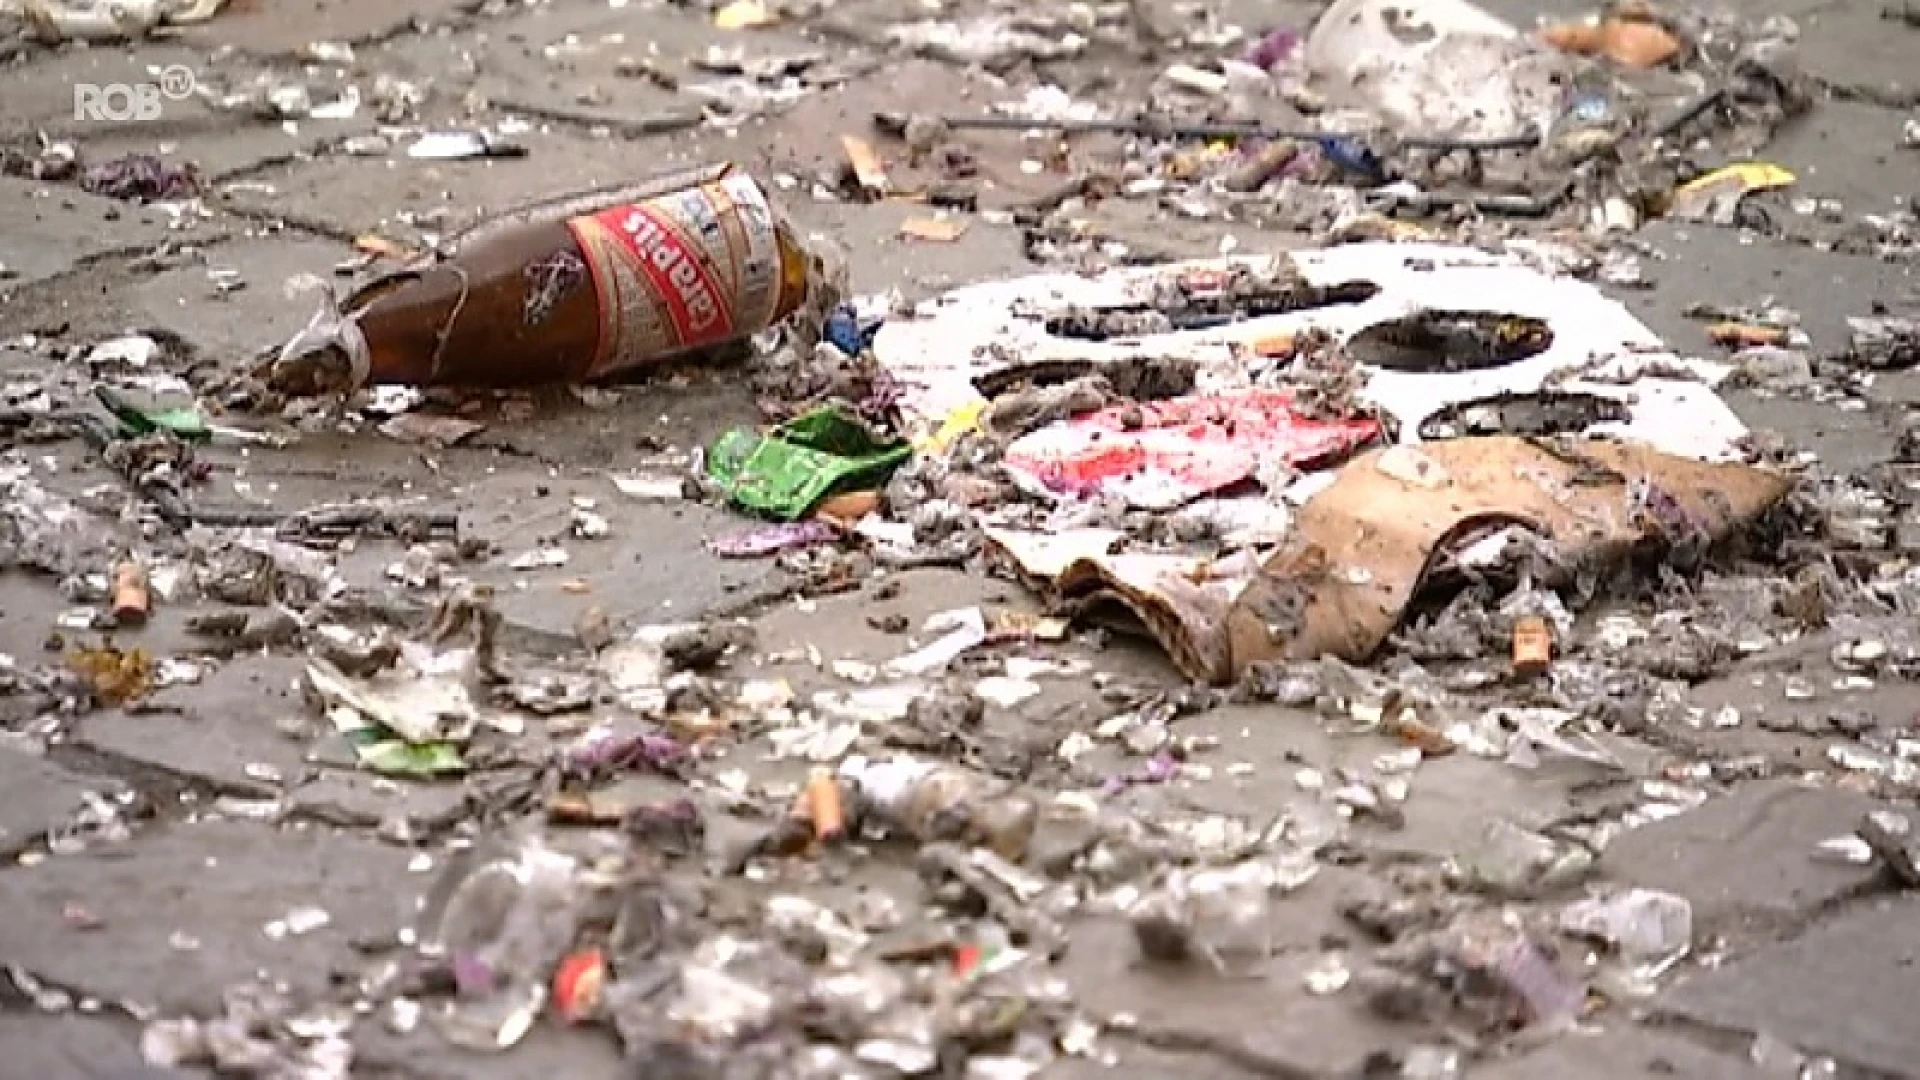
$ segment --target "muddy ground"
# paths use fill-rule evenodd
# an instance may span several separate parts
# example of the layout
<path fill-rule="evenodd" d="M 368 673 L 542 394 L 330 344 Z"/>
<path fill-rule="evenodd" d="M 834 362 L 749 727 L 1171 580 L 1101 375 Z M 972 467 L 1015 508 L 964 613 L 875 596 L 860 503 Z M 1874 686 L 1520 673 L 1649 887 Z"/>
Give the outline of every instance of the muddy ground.
<path fill-rule="evenodd" d="M 199 209 L 177 217 L 56 183 L 0 176 L 0 360 L 11 399 L 41 384 L 70 399 L 87 389 L 86 345 L 134 329 L 178 336 L 167 369 L 238 365 L 304 325 L 309 301 L 282 296 L 289 275 L 330 272 L 368 232 L 416 243 L 403 213 L 444 232 L 527 198 L 717 158 L 803 179 L 830 169 L 875 106 L 962 113 L 997 92 L 985 76 L 881 47 L 878 30 L 906 16 L 884 0 L 847 4 L 742 36 L 713 29 L 709 12 L 656 4 L 336 1 L 297 10 L 252 4 L 137 48 L 19 49 L 0 73 L 0 141 L 32 154 L 37 131 L 72 140 L 92 159 L 153 149 L 197 164 L 210 188 Z M 1704 806 L 1625 832 L 1600 857 L 1599 878 L 1674 892 L 1693 904 L 1695 949 L 1651 994 L 1595 1011 L 1572 1033 L 1486 1044 L 1466 1075 L 1496 1077 L 1793 1076 L 1752 1060 L 1756 1036 L 1834 1059 L 1840 1076 L 1920 1076 L 1910 1003 L 1920 991 L 1920 910 L 1868 868 L 1817 859 L 1815 845 L 1850 830 L 1877 799 L 1826 759 L 1836 733 L 1763 729 L 1768 713 L 1836 707 L 1904 728 L 1920 699 L 1895 677 L 1861 688 L 1837 683 L 1826 653 L 1841 638 L 1906 630 L 1893 616 L 1876 625 L 1822 631 L 1741 659 L 1627 741 L 1646 754 L 1631 778 L 1551 759 L 1535 770 L 1461 754 L 1422 765 L 1398 827 L 1356 824 L 1355 857 L 1274 903 L 1275 958 L 1257 982 L 1143 968 L 1123 920 L 1078 917 L 1060 971 L 1082 1008 L 1218 1037 L 1160 1050 L 1119 1034 L 1101 1040 L 1110 1061 L 1065 1057 L 1044 1075 L 1080 1077 L 1120 1067 L 1161 1077 L 1356 1075 L 1371 1057 L 1449 1041 L 1436 1022 L 1389 1023 L 1355 991 L 1312 993 L 1305 974 L 1360 945 L 1340 905 L 1399 866 L 1458 856 L 1497 818 L 1539 829 L 1657 801 L 1643 782 L 1665 779 L 1706 795 Z M 206 1016 L 226 989 L 261 975 L 321 995 L 364 960 L 364 943 L 402 927 L 490 784 L 414 784 L 365 773 L 301 698 L 297 649 L 245 649 L 129 707 L 50 713 L 36 694 L 0 699 L 0 845 L 17 865 L 0 872 L 0 962 L 71 1000 L 0 991 L 0 1074 L 92 1078 L 137 1064 L 140 1023 L 125 1006 Z M 527 658 L 578 656 L 574 627 L 593 606 L 616 628 L 743 616 L 758 636 L 734 674 L 787 680 L 798 693 L 844 686 L 831 661 L 884 662 L 923 638 L 891 630 L 953 607 L 1036 610 L 1021 586 L 976 570 L 889 571 L 836 594 L 796 600 L 793 577 L 770 561 L 719 560 L 702 542 L 744 524 L 734 512 L 697 501 L 646 504 L 623 495 L 607 476 L 662 448 L 689 449 L 758 416 L 739 370 L 682 369 L 594 394 L 479 400 L 483 434 L 450 450 L 409 445 L 368 430 L 306 434 L 290 449 L 214 450 L 199 504 L 295 509 L 368 493 L 421 498 L 500 550 L 461 572 L 496 587 L 509 652 Z M 372 118 L 247 123 L 185 101 L 151 124 L 76 123 L 72 84 L 141 78 L 148 65 L 180 63 L 231 81 L 296 71 L 312 41 L 351 42 L 353 64 L 311 67 L 312 85 L 394 76 L 429 86 L 422 119 L 454 126 L 474 102 L 531 119 L 524 159 L 430 163 L 341 153 L 341 140 L 375 130 Z M 1611 290 L 1680 351 L 1710 349 L 1689 306 L 1777 303 L 1799 311 L 1816 350 L 1843 346 L 1846 316 L 1919 305 L 1910 260 L 1843 254 L 1735 228 L 1653 222 L 1636 235 L 1653 288 Z M 1177 783 L 1129 789 L 1121 802 L 1144 813 L 1203 809 L 1261 820 L 1310 800 L 1296 774 L 1368 767 L 1394 740 L 1330 733 L 1326 717 L 1276 705 L 1225 705 L 1179 720 L 1182 737 L 1218 740 Z M 841 238 L 856 291 L 928 296 L 950 285 L 1030 270 L 1018 227 L 977 216 L 954 244 L 901 239 L 912 206 L 814 201 L 804 180 L 780 200 L 803 225 Z M 740 41 L 764 54 L 823 50 L 850 78 L 772 119 L 650 135 L 687 97 L 613 72 L 621 54 L 678 58 Z M 1907 111 L 1826 95 L 1765 153 L 1800 177 L 1793 195 L 1836 198 L 1848 218 L 1908 205 L 1920 152 L 1897 149 Z M 450 1049 L 425 1029 L 397 1035 L 372 1014 L 355 1027 L 356 1077 L 638 1076 L 609 1035 L 540 1025 L 523 1045 L 497 1057 Z M 1042 752 L 1118 710 L 1111 688 L 1158 691 L 1183 681 L 1151 644 L 1117 637 L 1045 646 L 1045 656 L 1082 661 L 1098 676 L 1045 677 L 1043 695 L 987 715 L 989 739 Z M 1916 388 L 1912 375 L 1888 374 L 1844 407 L 1731 390 L 1741 416 L 1847 472 L 1888 460 Z M 1798 19 L 1806 69 L 1833 87 L 1911 84 L 1920 31 L 1882 18 L 1878 3 L 1770 1 L 1743 11 Z M 1114 200 L 1089 213 L 1108 234 L 1166 256 L 1285 250 L 1315 238 L 1214 221 L 1172 222 L 1145 201 Z M 81 527 L 140 543 L 117 476 L 79 439 L 17 448 L 47 488 L 107 511 Z M 57 616 L 75 606 L 44 573 L 0 575 L 0 648 L 20 671 L 56 661 Z M 406 619 L 429 611 L 435 596 L 387 578 L 401 547 L 374 537 L 341 555 L 341 576 Z M 1089 97 L 1127 94 L 1165 61 L 1110 50 L 1042 70 Z M 151 625 L 115 640 L 165 658 L 204 647 L 185 624 L 219 605 L 158 603 Z M 1307 26 L 1313 5 L 1226 3 L 1156 7 L 1155 19 Z M 607 538 L 568 541 L 568 566 L 516 572 L 508 559 L 565 531 L 579 497 L 608 518 Z M 745 740 L 702 770 L 746 769 L 758 784 L 796 781 L 804 763 L 769 760 L 763 740 Z M 1106 744 L 1050 782 L 1088 786 L 1135 764 Z M 330 912 L 325 928 L 276 940 L 262 927 L 307 903 Z M 1802 671 L 1817 688 L 1813 706 L 1783 699 L 1778 674 Z M 1490 4 L 1523 24 L 1579 4 Z M 917 904 L 910 873 L 857 872 Z M 780 888 L 814 889 L 819 870 L 797 866 Z M 758 824 L 713 814 L 710 831 L 748 833 Z M 222 294 L 208 272 L 231 269 L 247 287 Z"/>

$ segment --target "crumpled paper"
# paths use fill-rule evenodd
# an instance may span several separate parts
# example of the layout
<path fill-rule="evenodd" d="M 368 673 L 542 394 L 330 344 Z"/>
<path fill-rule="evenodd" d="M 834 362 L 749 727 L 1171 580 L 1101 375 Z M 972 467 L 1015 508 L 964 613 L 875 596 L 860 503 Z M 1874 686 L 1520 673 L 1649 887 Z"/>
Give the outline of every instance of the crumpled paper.
<path fill-rule="evenodd" d="M 332 707 L 344 706 L 410 742 L 463 741 L 472 734 L 478 715 L 462 671 L 445 669 L 430 659 L 423 668 L 406 663 L 407 670 L 382 673 L 369 679 L 353 679 L 325 659 L 311 660 L 306 671 L 310 686 Z"/>

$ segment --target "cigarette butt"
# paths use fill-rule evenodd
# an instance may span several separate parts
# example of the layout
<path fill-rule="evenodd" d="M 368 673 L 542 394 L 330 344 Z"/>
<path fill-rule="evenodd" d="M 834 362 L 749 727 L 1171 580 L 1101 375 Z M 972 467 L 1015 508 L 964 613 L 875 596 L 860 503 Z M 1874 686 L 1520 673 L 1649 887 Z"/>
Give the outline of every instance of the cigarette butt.
<path fill-rule="evenodd" d="M 1602 52 L 1617 63 L 1639 69 L 1651 68 L 1664 63 L 1681 51 L 1681 42 L 1664 28 L 1652 22 L 1617 19 L 1603 24 Z"/>
<path fill-rule="evenodd" d="M 1300 144 L 1291 140 L 1279 140 L 1262 147 L 1244 160 L 1223 178 L 1223 183 L 1230 191 L 1249 193 L 1257 191 L 1286 168 L 1302 152 Z"/>
<path fill-rule="evenodd" d="M 1552 634 L 1545 620 L 1536 616 L 1526 616 L 1517 621 L 1513 631 L 1513 666 L 1516 673 L 1523 675 L 1535 675 L 1546 671 L 1551 664 L 1552 650 Z"/>
<path fill-rule="evenodd" d="M 630 806 L 626 801 L 609 796 L 590 793 L 561 792 L 549 799 L 546 806 L 548 820 L 555 824 L 587 826 L 619 824 L 629 816 Z"/>
<path fill-rule="evenodd" d="M 879 198 L 887 194 L 890 186 L 886 172 L 879 156 L 870 143 L 856 136 L 846 135 L 841 138 L 843 149 L 856 181 L 862 192 L 870 197 Z"/>
<path fill-rule="evenodd" d="M 877 491 L 857 491 L 843 493 L 830 498 L 821 503 L 816 512 L 821 517 L 849 523 L 858 521 L 877 509 L 880 497 Z"/>
<path fill-rule="evenodd" d="M 1716 344 L 1733 347 L 1772 346 L 1786 346 L 1790 339 L 1789 331 L 1781 328 L 1751 325 L 1733 322 L 1721 322 L 1708 327 L 1708 337 Z"/>
<path fill-rule="evenodd" d="M 146 623 L 150 610 L 150 593 L 147 575 L 143 567 L 136 561 L 129 560 L 119 564 L 115 569 L 112 594 L 113 615 L 117 624 L 124 626 L 138 626 Z"/>
<path fill-rule="evenodd" d="M 844 809 L 839 784 L 832 771 L 825 768 L 816 768 L 810 773 L 805 792 L 805 803 L 815 838 L 823 842 L 837 837 L 844 831 L 845 821 Z"/>
<path fill-rule="evenodd" d="M 1428 756 L 1444 756 L 1452 753 L 1456 748 L 1443 732 L 1416 715 L 1412 709 L 1402 709 L 1387 721 L 1387 730 L 1406 744 L 1417 748 Z"/>
<path fill-rule="evenodd" d="M 1251 346 L 1255 354 L 1263 358 L 1276 359 L 1286 359 L 1294 356 L 1297 345 L 1293 334 L 1280 334 L 1256 339 Z"/>
<path fill-rule="evenodd" d="M 353 243 L 356 250 L 364 254 L 403 263 L 411 260 L 416 257 L 417 253 L 401 244 L 378 234 L 367 233 L 356 236 Z"/>
<path fill-rule="evenodd" d="M 1588 23 L 1570 23 L 1545 27 L 1540 32 L 1543 39 L 1549 44 L 1561 50 L 1581 55 L 1592 55 L 1602 49 L 1605 39 L 1605 33 L 1601 25 Z"/>
<path fill-rule="evenodd" d="M 900 232 L 903 237 L 922 241 L 948 243 L 956 241 L 965 231 L 964 224 L 955 220 L 946 218 L 910 218 L 901 223 Z"/>

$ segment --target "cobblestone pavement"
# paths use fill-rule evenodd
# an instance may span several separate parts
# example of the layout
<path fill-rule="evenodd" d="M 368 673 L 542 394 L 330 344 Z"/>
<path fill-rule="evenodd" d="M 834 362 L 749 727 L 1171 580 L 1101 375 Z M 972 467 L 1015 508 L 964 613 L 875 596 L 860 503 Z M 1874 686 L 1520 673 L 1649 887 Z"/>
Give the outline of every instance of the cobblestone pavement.
<path fill-rule="evenodd" d="M 990 77 L 886 50 L 882 29 L 903 16 L 888 0 L 851 0 L 744 38 L 757 56 L 824 50 L 848 77 L 777 117 L 728 128 L 679 126 L 689 96 L 615 71 L 619 56 L 655 57 L 665 69 L 744 39 L 714 28 L 710 12 L 657 3 L 333 0 L 315 5 L 252 3 L 138 48 L 20 49 L 0 76 L 0 144 L 32 151 L 38 132 L 75 140 L 92 161 L 142 149 L 197 163 L 212 194 L 185 216 L 18 177 L 0 177 L 0 357 L 11 401 L 48 376 L 49 339 L 78 373 L 85 344 L 135 328 L 178 336 L 173 367 L 237 364 L 298 330 L 310 313 L 280 282 L 352 259 L 355 237 L 448 232 L 526 198 L 720 158 L 803 180 L 781 197 L 803 226 L 843 238 L 858 292 L 898 288 L 912 296 L 1027 268 L 1020 228 L 981 216 L 949 245 L 901 238 L 911 206 L 808 199 L 805 180 L 836 166 L 842 132 L 865 130 L 873 108 L 976 109 Z M 1920 1034 L 1908 1012 L 1920 991 L 1920 910 L 1869 868 L 1814 856 L 1882 801 L 1825 764 L 1829 733 L 1773 732 L 1754 721 L 1781 710 L 1780 672 L 1825 682 L 1830 635 L 1756 654 L 1686 695 L 1696 711 L 1646 735 L 1646 783 L 1595 782 L 1590 773 L 1455 756 L 1423 766 L 1399 830 L 1370 837 L 1366 855 L 1284 898 L 1272 917 L 1280 964 L 1258 984 L 1170 978 L 1139 969 L 1125 924 L 1089 917 L 1077 924 L 1063 971 L 1084 1007 L 1202 1031 L 1250 1052 L 1234 1056 L 1113 1041 L 1120 1067 L 1159 1077 L 1359 1075 L 1371 1056 L 1433 1038 L 1360 1006 L 1356 994 L 1307 990 L 1306 968 L 1354 935 L 1340 902 L 1391 863 L 1457 855 L 1493 818 L 1539 828 L 1657 800 L 1656 778 L 1698 781 L 1714 794 L 1702 806 L 1628 831 L 1605 850 L 1600 878 L 1674 892 L 1693 905 L 1695 950 L 1653 993 L 1595 1013 L 1584 1027 L 1470 1067 L 1482 1077 L 1793 1076 L 1753 1061 L 1755 1039 L 1833 1058 L 1842 1077 L 1920 1076 Z M 0 1074 L 49 1080 L 120 1075 L 140 1062 L 129 1004 L 169 1014 L 213 1012 L 225 988 L 260 975 L 317 994 L 348 973 L 368 941 L 408 922 L 428 882 L 416 853 L 439 854 L 483 789 L 394 783 L 354 769 L 350 753 L 302 730 L 298 656 L 239 651 L 196 683 L 163 688 L 135 707 L 51 720 L 7 709 L 0 755 L 0 843 L 19 865 L 0 873 L 0 960 L 43 991 L 0 990 Z M 905 647 L 872 616 L 1031 601 L 1010 583 L 938 569 L 894 572 L 879 586 L 799 605 L 767 602 L 789 584 L 770 564 L 717 560 L 699 542 L 729 526 L 722 508 L 621 500 L 602 475 L 644 446 L 692 447 L 755 416 L 749 392 L 729 373 L 691 371 L 624 388 L 615 403 L 552 393 L 519 410 L 488 405 L 484 438 L 437 452 L 364 433 L 309 436 L 289 451 L 212 451 L 219 496 L 292 509 L 352 491 L 421 495 L 462 510 L 464 528 L 516 553 L 554 531 L 578 496 L 597 499 L 613 530 L 563 569 L 516 573 L 498 558 L 475 572 L 498 589 L 513 649 L 564 652 L 584 609 L 599 604 L 617 626 L 752 613 L 768 673 L 807 689 L 827 684 L 814 656 L 881 662 Z M 1916 301 L 1911 265 L 1723 229 L 1655 223 L 1641 231 L 1657 288 L 1619 294 L 1651 327 L 1684 349 L 1701 344 L 1689 304 L 1774 301 L 1799 310 L 1815 343 L 1844 341 L 1844 317 Z M 525 158 L 439 162 L 345 153 L 345 140 L 378 132 L 371 102 L 349 119 L 243 122 L 193 101 L 169 103 L 161 119 L 120 125 L 74 121 L 74 84 L 137 80 L 171 63 L 237 86 L 255 74 L 371 88 L 382 74 L 430 88 L 421 116 L 451 126 L 473 107 L 529 118 Z M 1370 737 L 1332 738 L 1310 713 L 1230 705 L 1183 721 L 1182 732 L 1222 739 L 1213 776 L 1142 797 L 1254 816 L 1286 810 L 1297 769 L 1361 766 L 1391 744 Z M 1800 194 L 1838 198 L 1853 216 L 1915 197 L 1915 152 L 1896 150 L 1906 113 L 1878 103 L 1826 100 L 1767 153 L 1800 176 Z M 509 1055 L 476 1056 L 369 1020 L 355 1028 L 359 1077 L 432 1078 L 631 1076 L 610 1038 L 542 1026 Z M 1805 66 L 1835 87 L 1912 83 L 1920 33 L 1882 19 L 1878 3 L 1768 0 L 1757 6 L 1801 21 Z M 1892 374 L 1873 385 L 1865 411 L 1735 394 L 1741 414 L 1848 469 L 1887 459 L 1914 379 Z M 1229 233 L 1244 251 L 1278 250 L 1310 239 L 1212 221 L 1178 227 L 1121 199 L 1098 210 L 1101 229 L 1168 256 L 1214 254 Z M 45 578 L 0 574 L 0 652 L 38 657 L 65 601 Z M 991 720 L 1012 743 L 1047 746 L 1102 708 L 1096 686 L 1049 683 L 1045 694 Z M 115 479 L 78 441 L 28 448 L 54 465 L 48 483 L 80 500 Z M 1226 1 L 1162 10 L 1160 18 L 1307 25 L 1311 5 Z M 1120 95 L 1156 65 L 1121 53 L 1063 69 L 1064 77 Z M 1158 654 L 1119 644 L 1085 656 L 1132 684 L 1179 681 Z M 1892 679 L 1835 703 L 1904 725 L 1920 699 Z M 156 657 L 191 649 L 187 609 L 161 607 L 137 640 Z M 397 549 L 372 540 L 342 557 L 346 580 L 378 591 Z M 325 907 L 331 922 L 311 933 L 275 938 L 262 929 L 304 903 Z M 112 807 L 129 834 L 64 843 L 58 839 Z M 309 58 L 315 41 L 352 44 L 350 65 Z M 1573 4 L 1492 4 L 1524 22 Z M 1047 1075 L 1081 1076 L 1105 1067 L 1068 1058 Z M 245 289 L 217 289 L 214 271 L 236 271 Z M 47 987 L 69 995 L 75 1007 L 50 1011 Z"/>

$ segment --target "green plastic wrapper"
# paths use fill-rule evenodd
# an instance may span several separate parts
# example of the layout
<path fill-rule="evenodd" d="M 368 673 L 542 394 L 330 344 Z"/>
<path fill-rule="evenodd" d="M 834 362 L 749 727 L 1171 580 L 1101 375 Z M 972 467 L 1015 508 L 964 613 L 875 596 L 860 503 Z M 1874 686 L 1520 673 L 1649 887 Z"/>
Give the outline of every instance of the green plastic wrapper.
<path fill-rule="evenodd" d="M 362 720 L 357 724 L 342 716 L 335 719 L 336 728 L 353 748 L 359 761 L 368 768 L 383 774 L 427 778 L 463 773 L 468 769 L 459 747 L 447 742 L 410 743 L 396 733 L 378 724 Z"/>
<path fill-rule="evenodd" d="M 142 403 L 124 393 L 105 386 L 97 386 L 94 391 L 96 399 L 113 414 L 124 436 L 135 437 L 165 430 L 184 441 L 201 442 L 210 441 L 211 432 L 204 417 L 192 406 L 168 407 Z"/>
<path fill-rule="evenodd" d="M 739 507 L 786 521 L 800 519 L 829 496 L 845 491 L 876 489 L 912 455 L 911 446 L 904 440 L 881 440 L 866 426 L 831 406 L 814 410 L 764 434 L 739 428 L 721 435 L 708 450 L 705 467 L 708 475 Z"/>

